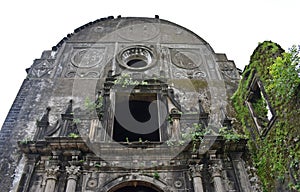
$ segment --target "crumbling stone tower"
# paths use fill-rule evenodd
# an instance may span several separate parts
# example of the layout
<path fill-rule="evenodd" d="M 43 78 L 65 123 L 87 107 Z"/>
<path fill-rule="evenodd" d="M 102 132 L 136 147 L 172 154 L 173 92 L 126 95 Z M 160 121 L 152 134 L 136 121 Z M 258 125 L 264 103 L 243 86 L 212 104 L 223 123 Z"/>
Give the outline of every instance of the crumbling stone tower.
<path fill-rule="evenodd" d="M 1 165 L 1 191 L 65 191 L 69 192 L 82 191 L 106 191 L 110 192 L 137 191 L 253 191 L 255 183 L 249 181 L 249 176 L 245 168 L 244 154 L 246 147 L 246 141 L 243 136 L 235 132 L 235 125 L 231 122 L 234 113 L 229 101 L 238 84 L 239 75 L 234 63 L 226 58 L 225 54 L 216 54 L 208 43 L 192 32 L 176 24 L 156 18 L 102 18 L 77 28 L 49 51 L 44 51 L 40 59 L 36 59 L 30 68 L 0 133 Z"/>

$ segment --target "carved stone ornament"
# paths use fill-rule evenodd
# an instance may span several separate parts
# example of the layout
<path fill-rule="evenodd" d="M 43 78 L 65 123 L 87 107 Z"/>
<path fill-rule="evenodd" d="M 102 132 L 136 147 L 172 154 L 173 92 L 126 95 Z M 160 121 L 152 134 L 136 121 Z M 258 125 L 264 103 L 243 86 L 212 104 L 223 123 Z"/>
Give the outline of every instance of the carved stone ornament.
<path fill-rule="evenodd" d="M 215 163 L 212 165 L 210 165 L 210 170 L 212 174 L 212 177 L 221 177 L 222 167 L 219 163 Z"/>
<path fill-rule="evenodd" d="M 104 57 L 105 49 L 103 48 L 83 48 L 85 49 L 81 49 L 75 50 L 75 51 L 72 57 L 71 61 L 74 66 L 80 68 L 90 68 L 100 64 Z"/>
<path fill-rule="evenodd" d="M 190 50 L 183 50 L 175 49 L 171 49 L 171 60 L 173 64 L 180 68 L 187 69 L 191 70 L 196 68 L 200 66 L 202 61 L 200 57 L 194 52 Z"/>
<path fill-rule="evenodd" d="M 182 187 L 182 181 L 178 180 L 177 179 L 174 183 L 174 185 L 177 189 L 178 188 Z"/>
<path fill-rule="evenodd" d="M 41 78 L 42 77 L 49 76 L 54 67 L 53 62 L 52 60 L 36 60 L 33 66 L 29 75 L 31 77 Z"/>
<path fill-rule="evenodd" d="M 52 178 L 56 178 L 58 176 L 59 172 L 59 170 L 60 166 L 54 166 L 54 165 L 46 169 L 46 174 L 48 178 L 51 177 Z"/>
<path fill-rule="evenodd" d="M 87 186 L 85 186 L 89 189 L 90 189 L 94 188 L 98 186 L 98 180 L 94 178 L 90 178 L 87 182 Z"/>
<path fill-rule="evenodd" d="M 174 77 L 177 78 L 187 78 L 202 79 L 206 78 L 206 76 L 207 76 L 205 72 L 201 71 L 197 71 L 199 70 L 192 72 L 190 71 L 186 72 L 188 71 L 175 71 L 174 73 Z"/>
<path fill-rule="evenodd" d="M 67 166 L 65 167 L 66 169 L 67 174 L 70 175 L 79 175 L 80 173 L 80 167 L 79 166 L 75 166 L 71 165 L 72 166 Z"/>
<path fill-rule="evenodd" d="M 196 164 L 194 165 L 190 165 L 189 168 L 190 166 L 190 171 L 192 175 L 192 177 L 201 177 L 201 173 L 203 169 L 203 164 Z"/>
<path fill-rule="evenodd" d="M 228 62 L 224 62 L 226 63 L 221 63 L 220 66 L 221 71 L 224 76 L 228 78 L 233 80 L 237 80 L 239 79 L 238 74 L 233 64 Z"/>

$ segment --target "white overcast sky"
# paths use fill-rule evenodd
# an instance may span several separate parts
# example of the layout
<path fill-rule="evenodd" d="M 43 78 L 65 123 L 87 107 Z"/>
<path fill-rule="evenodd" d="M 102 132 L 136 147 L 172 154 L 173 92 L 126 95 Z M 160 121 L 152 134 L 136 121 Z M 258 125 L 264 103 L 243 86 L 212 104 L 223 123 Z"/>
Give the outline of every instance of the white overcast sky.
<path fill-rule="evenodd" d="M 280 44 L 286 50 L 294 44 L 300 45 L 300 0 L 202 0 L 150 0 L 146 1 L 138 0 L 60 0 L 45 1 L 41 0 L 10 0 L 0 2 L 0 52 L 1 56 L 0 81 L 1 92 L 0 97 L 0 128 L 26 75 L 25 69 L 30 67 L 34 59 L 39 58 L 43 50 L 48 50 L 76 28 L 84 24 L 102 17 L 122 15 L 122 16 L 153 17 L 158 14 L 161 18 L 174 22 L 191 30 L 208 42 L 217 53 L 225 53 L 229 59 L 234 60 L 237 66 L 242 69 L 248 64 L 249 58 L 258 43 L 268 39 Z"/>

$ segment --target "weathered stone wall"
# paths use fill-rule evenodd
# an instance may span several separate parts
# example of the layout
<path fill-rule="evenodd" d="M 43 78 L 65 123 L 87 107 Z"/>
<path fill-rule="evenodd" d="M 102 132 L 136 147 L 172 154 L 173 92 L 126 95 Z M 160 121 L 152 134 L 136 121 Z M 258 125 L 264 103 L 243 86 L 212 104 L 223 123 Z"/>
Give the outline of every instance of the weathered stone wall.
<path fill-rule="evenodd" d="M 221 137 L 217 137 L 221 127 L 231 128 L 230 123 L 233 114 L 229 99 L 237 86 L 239 75 L 233 61 L 228 60 L 224 54 L 215 54 L 209 44 L 193 33 L 173 23 L 158 19 L 134 18 L 110 18 L 93 22 L 77 29 L 65 38 L 51 51 L 44 51 L 40 59 L 36 59 L 28 72 L 28 77 L 24 82 L 0 133 L 1 164 L 0 183 L 4 191 L 34 189 L 62 191 L 66 187 L 74 192 L 74 180 L 68 181 L 70 165 L 79 166 L 78 173 L 82 174 L 77 185 L 77 190 L 85 190 L 89 179 L 89 173 L 103 181 L 95 189 L 110 189 L 105 183 L 121 179 L 129 182 L 134 181 L 134 177 L 144 178 L 144 182 L 149 181 L 149 176 L 142 176 L 158 172 L 156 177 L 162 178 L 157 184 L 165 190 L 201 190 L 202 183 L 207 190 L 223 191 L 228 190 L 249 190 L 250 186 L 246 173 L 243 158 L 230 156 L 231 152 L 245 152 L 245 140 L 232 130 Z M 208 139 L 202 142 L 202 137 L 206 136 L 201 128 L 196 145 L 189 139 L 185 146 L 173 146 L 172 150 L 164 147 L 170 147 L 166 144 L 156 152 L 149 141 L 128 142 L 128 148 L 121 146 L 110 138 L 95 141 L 94 145 L 110 155 L 108 159 L 100 159 L 92 155 L 91 149 L 84 146 L 95 138 L 104 136 L 90 129 L 100 130 L 98 117 L 90 115 L 92 113 L 77 113 L 80 108 L 84 107 L 86 98 L 94 102 L 100 90 L 107 95 L 106 125 L 111 128 L 114 116 L 115 92 L 126 89 L 137 92 L 157 93 L 168 109 L 172 122 L 168 122 L 167 117 L 162 117 L 162 123 L 167 124 L 164 138 L 158 142 L 163 142 L 175 135 L 178 143 L 182 132 L 193 129 L 194 123 L 206 125 L 210 130 Z M 132 46 L 134 51 L 128 53 L 130 57 L 140 51 L 137 59 L 145 59 L 143 54 L 152 54 L 149 63 L 143 68 L 128 66 L 121 52 Z M 115 80 L 126 73 L 131 81 L 140 80 L 151 80 L 155 83 L 136 88 L 130 83 L 124 87 Z M 61 129 L 71 128 L 78 129 L 84 141 L 81 141 L 78 134 L 73 133 L 73 138 L 61 133 Z M 151 163 L 152 160 L 159 164 L 145 171 L 141 167 L 141 163 Z M 140 150 L 131 150 L 138 153 L 122 157 L 132 146 Z M 197 172 L 191 177 L 190 165 L 196 165 Z M 140 154 L 144 154 L 147 147 L 150 155 L 141 160 Z M 124 171 L 124 164 L 132 165 L 129 170 Z M 95 162 L 107 164 L 100 168 Z M 201 173 L 198 163 L 205 167 Z M 233 161 L 238 162 L 238 166 L 231 165 Z M 21 150 L 26 155 L 22 158 Z M 76 124 L 77 118 L 82 118 Z M 74 150 L 80 154 L 74 155 Z M 209 151 L 212 146 L 215 150 Z"/>

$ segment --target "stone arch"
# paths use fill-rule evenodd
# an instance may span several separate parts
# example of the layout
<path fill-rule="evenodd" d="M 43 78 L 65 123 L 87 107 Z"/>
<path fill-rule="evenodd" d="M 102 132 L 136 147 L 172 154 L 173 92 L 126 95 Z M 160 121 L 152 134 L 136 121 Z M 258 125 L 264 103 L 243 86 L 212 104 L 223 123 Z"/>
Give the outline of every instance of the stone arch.
<path fill-rule="evenodd" d="M 142 187 L 150 189 L 150 191 L 157 192 L 163 192 L 167 190 L 165 189 L 170 189 L 170 187 L 164 182 L 158 179 L 154 179 L 153 177 L 146 175 L 125 175 L 120 177 L 119 177 L 112 180 L 105 184 L 102 188 L 101 192 L 116 192 L 121 189 L 125 187 Z"/>

